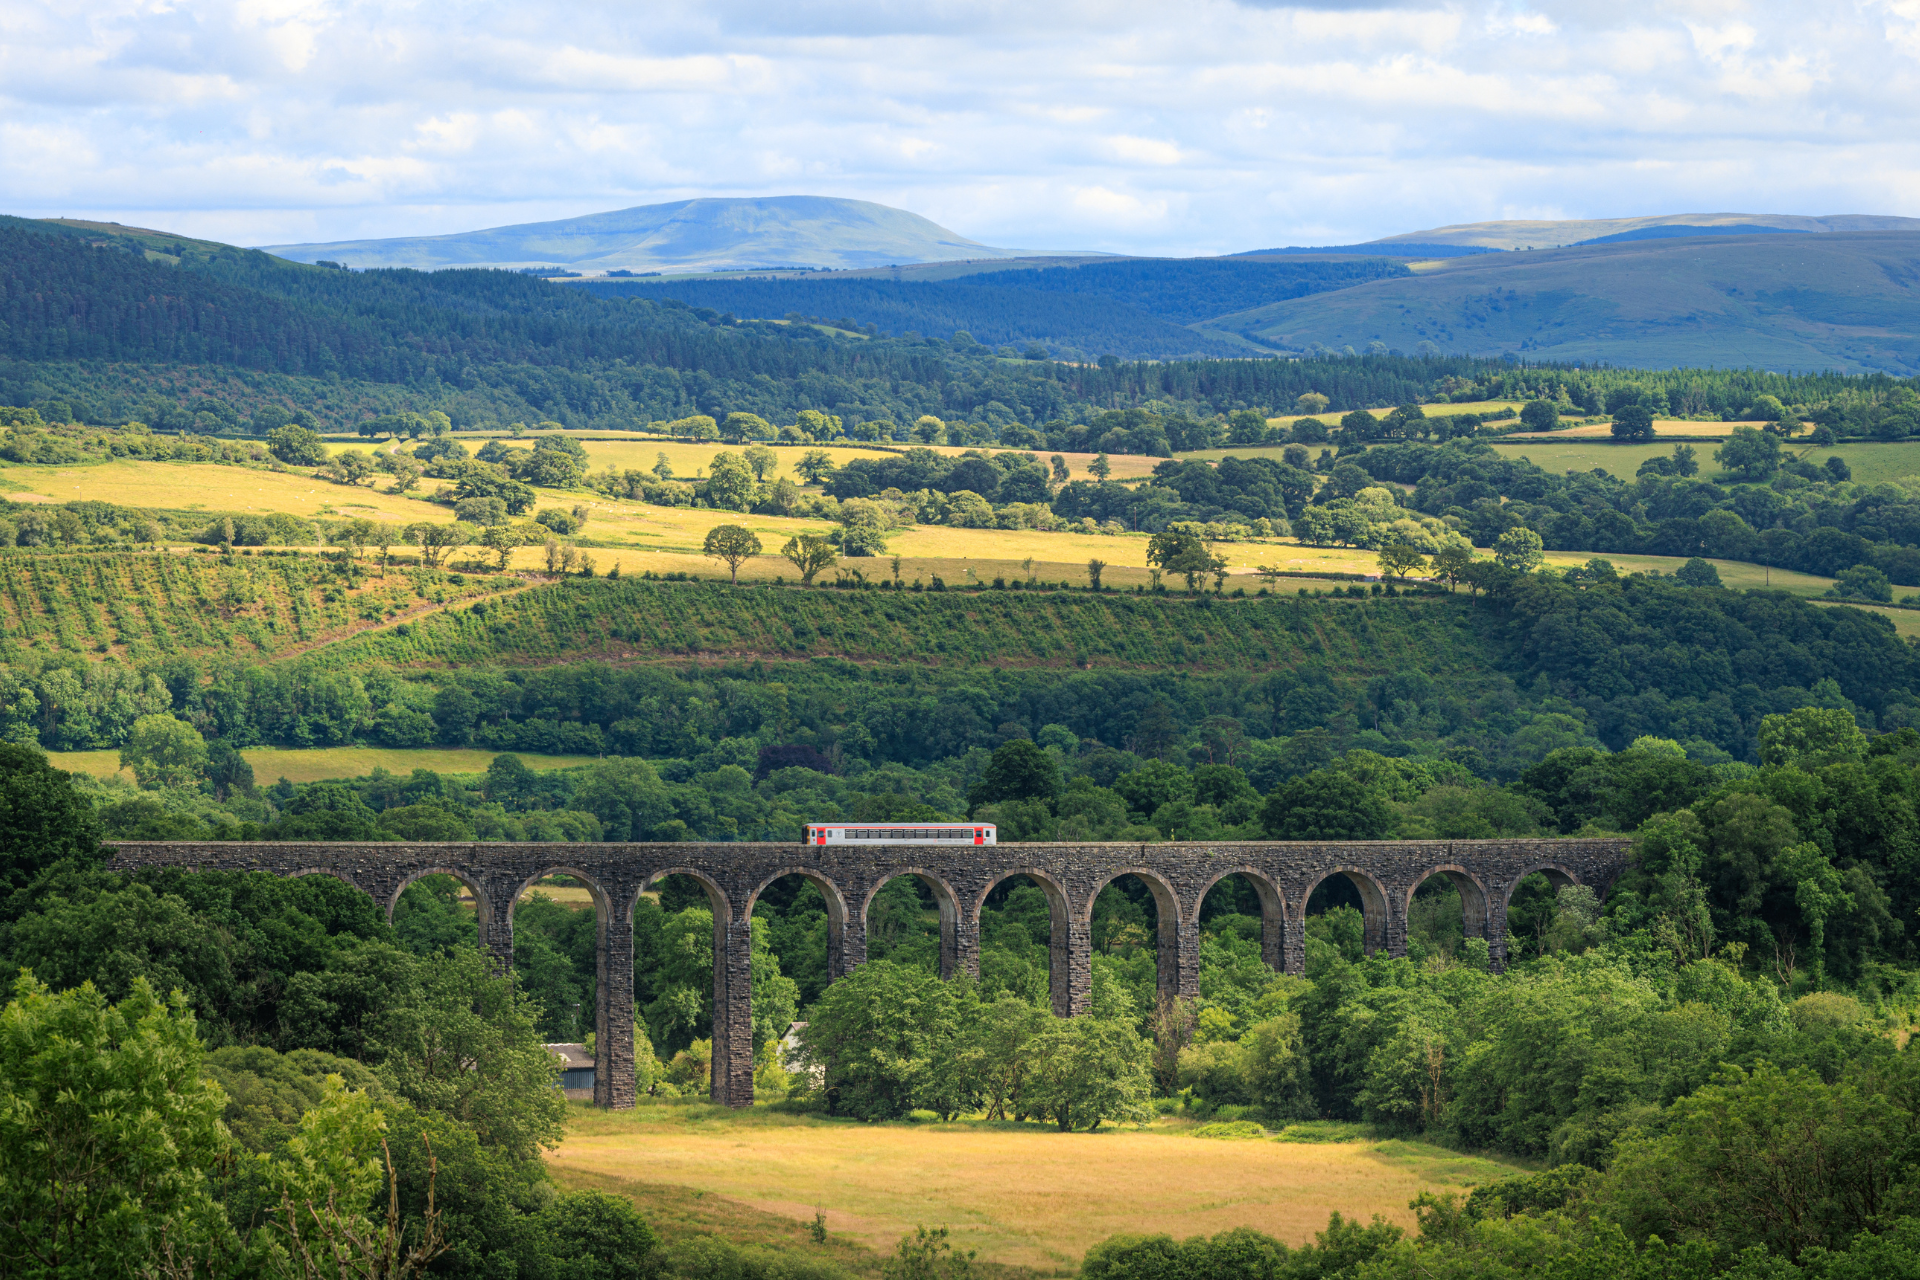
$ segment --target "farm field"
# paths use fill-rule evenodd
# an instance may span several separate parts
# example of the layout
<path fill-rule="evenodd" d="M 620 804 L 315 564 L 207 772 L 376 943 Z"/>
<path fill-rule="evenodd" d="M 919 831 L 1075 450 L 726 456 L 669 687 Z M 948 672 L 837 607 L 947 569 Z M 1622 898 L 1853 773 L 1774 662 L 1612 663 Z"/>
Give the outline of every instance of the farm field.
<path fill-rule="evenodd" d="M 1896 633 L 1904 638 L 1920 638 L 1920 610 L 1887 607 L 1853 601 L 1816 601 L 1817 604 L 1858 608 L 1887 618 L 1893 623 Z"/>
<path fill-rule="evenodd" d="M 1675 437 L 1728 437 L 1736 427 L 1759 427 L 1765 425 L 1760 421 L 1696 421 L 1655 419 L 1654 424 L 1656 439 Z M 1589 439 L 1611 439 L 1612 426 L 1610 421 L 1585 425 L 1568 427 L 1548 433 L 1526 433 L 1507 438 L 1528 440 Z M 1810 427 L 1801 433 L 1803 437 L 1812 432 Z"/>
<path fill-rule="evenodd" d="M 1495 452 L 1507 458 L 1528 458 L 1549 472 L 1581 471 L 1599 468 L 1631 481 L 1640 463 L 1650 456 L 1670 456 L 1674 443 L 1616 444 L 1604 441 L 1567 440 L 1562 432 L 1556 436 L 1492 442 Z M 1836 454 L 1846 461 L 1856 482 L 1871 484 L 1894 480 L 1905 476 L 1920 475 L 1920 443 L 1859 442 L 1817 448 L 1797 441 L 1791 451 L 1817 464 Z M 1695 445 L 1704 477 L 1717 473 L 1710 445 Z"/>
<path fill-rule="evenodd" d="M 638 469 L 651 471 L 659 454 L 664 453 L 676 476 L 688 479 L 709 466 L 713 455 L 723 450 L 739 453 L 747 446 L 729 446 L 711 442 L 593 439 L 581 439 L 593 471 L 609 465 L 617 470 Z M 886 457 L 912 445 L 897 444 L 886 450 L 863 448 L 857 445 L 772 445 L 779 461 L 772 475 L 803 483 L 793 469 L 805 453 L 824 449 L 838 466 L 857 458 Z M 1112 479 L 1148 477 L 1163 458 L 1118 454 L 1109 456 Z M 957 456 L 971 450 L 987 453 L 1032 452 L 1046 462 L 1054 451 L 1044 449 L 1012 451 L 996 445 L 971 446 L 937 445 L 927 446 L 943 456 Z M 1097 455 L 1092 453 L 1063 453 L 1072 479 L 1093 479 L 1088 469 Z M 532 436 L 518 443 L 529 446 Z"/>
<path fill-rule="evenodd" d="M 615 1189 L 620 1181 L 682 1185 L 802 1222 L 823 1211 L 829 1231 L 885 1252 L 914 1225 L 948 1225 L 958 1247 L 976 1249 L 986 1261 L 1048 1269 L 1073 1268 L 1090 1245 L 1119 1232 L 1197 1234 L 1250 1225 L 1297 1245 L 1324 1228 L 1332 1210 L 1364 1221 L 1375 1212 L 1406 1227 L 1414 1222 L 1406 1203 L 1424 1189 L 1455 1189 L 1514 1173 L 1513 1166 L 1417 1143 L 1364 1141 L 1320 1144 L 1195 1139 L 1179 1124 L 1064 1135 L 1050 1128 L 975 1122 L 871 1125 L 776 1113 L 762 1106 L 739 1116 L 705 1104 L 644 1105 L 631 1112 L 607 1113 L 576 1107 L 567 1140 L 546 1159 L 560 1181 Z"/>
<path fill-rule="evenodd" d="M 366 776 L 378 767 L 403 776 L 418 768 L 445 774 L 483 774 L 497 753 L 475 748 L 386 748 L 354 747 L 291 749 L 256 747 L 241 750 L 260 784 L 268 785 L 282 776 L 295 783 Z M 54 768 L 105 778 L 121 772 L 116 750 L 48 753 Z M 529 769 L 548 770 L 594 763 L 593 756 L 549 756 L 515 752 Z"/>
<path fill-rule="evenodd" d="M 1431 404 L 1421 406 L 1428 417 L 1432 417 L 1471 413 L 1481 414 L 1501 410 L 1518 410 L 1523 402 L 1516 400 L 1491 400 L 1470 402 Z M 1301 417 L 1315 416 L 1332 427 L 1344 413 L 1329 410 L 1317 415 L 1286 414 L 1267 418 L 1270 427 L 1289 427 Z M 1392 410 L 1388 406 L 1366 410 L 1376 417 L 1383 417 Z"/>

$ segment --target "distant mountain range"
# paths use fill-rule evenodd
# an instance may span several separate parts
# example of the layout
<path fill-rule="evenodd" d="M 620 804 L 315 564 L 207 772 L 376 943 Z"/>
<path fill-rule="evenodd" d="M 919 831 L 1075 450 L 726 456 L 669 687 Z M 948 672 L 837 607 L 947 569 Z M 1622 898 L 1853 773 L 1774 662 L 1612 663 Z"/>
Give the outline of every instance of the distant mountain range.
<path fill-rule="evenodd" d="M 1817 216 L 1728 213 L 1694 213 L 1623 218 L 1549 221 L 1498 221 L 1463 224 L 1398 234 L 1353 247 L 1351 252 L 1388 251 L 1388 245 L 1466 247 L 1511 250 L 1551 248 L 1665 235 L 1750 234 L 1783 231 L 1818 233 L 1876 231 L 1920 231 L 1920 219 L 1877 215 L 1841 215 Z"/>
<path fill-rule="evenodd" d="M 1021 257 L 1034 251 L 985 246 L 914 213 L 866 201 L 813 196 L 694 199 L 572 218 L 435 236 L 263 246 L 267 252 L 299 262 L 335 261 L 353 267 L 561 269 L 596 275 L 614 271 L 687 273 L 776 268 L 852 269 L 932 262 Z"/>

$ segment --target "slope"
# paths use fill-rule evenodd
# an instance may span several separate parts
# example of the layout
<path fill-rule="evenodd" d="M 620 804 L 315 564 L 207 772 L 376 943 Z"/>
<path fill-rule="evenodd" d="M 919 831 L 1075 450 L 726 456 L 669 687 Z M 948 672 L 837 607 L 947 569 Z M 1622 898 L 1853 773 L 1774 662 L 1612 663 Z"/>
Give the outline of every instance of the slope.
<path fill-rule="evenodd" d="M 1655 239 L 1527 253 L 1478 255 L 1454 259 L 1412 278 L 1388 279 L 1205 321 L 1198 329 L 1242 333 L 1293 349 L 1385 343 L 1389 348 L 1495 355 L 1515 352 L 1534 360 L 1599 361 L 1647 367 L 1756 366 L 1777 369 L 1882 370 L 1904 375 L 1920 372 L 1920 233 L 1880 231 Z"/>
<path fill-rule="evenodd" d="M 1355 247 L 1356 251 L 1385 251 L 1392 245 L 1476 246 L 1506 250 L 1533 249 L 1571 246 L 1625 233 L 1666 226 L 1688 226 L 1702 228 L 1764 227 L 1770 230 L 1818 233 L 1877 231 L 1920 231 L 1920 219 L 1878 215 L 1832 215 L 1816 217 L 1796 215 L 1725 213 L 1698 213 L 1577 220 L 1510 220 L 1462 224 L 1398 234 Z"/>
<path fill-rule="evenodd" d="M 988 247 L 910 212 L 870 202 L 814 196 L 787 196 L 750 199 L 703 199 L 644 206 L 574 218 L 433 236 L 268 246 L 266 251 L 300 262 L 343 261 L 354 267 L 564 267 L 587 271 L 662 269 L 705 271 L 760 267 L 877 267 L 894 263 L 1017 256 L 1020 251 Z"/>

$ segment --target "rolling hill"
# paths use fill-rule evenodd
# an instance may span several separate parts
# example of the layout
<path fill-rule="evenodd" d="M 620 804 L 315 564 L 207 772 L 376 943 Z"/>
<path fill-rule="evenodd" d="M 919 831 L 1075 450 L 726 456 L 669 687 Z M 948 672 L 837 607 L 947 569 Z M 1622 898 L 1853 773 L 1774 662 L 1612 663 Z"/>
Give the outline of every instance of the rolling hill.
<path fill-rule="evenodd" d="M 1393 245 L 1475 247 L 1514 250 L 1571 246 L 1663 227 L 1689 227 L 1694 233 L 1719 231 L 1723 233 L 1785 231 L 1832 233 L 1875 231 L 1920 231 L 1920 219 L 1879 215 L 1837 215 L 1817 216 L 1729 213 L 1693 213 L 1586 220 L 1515 220 L 1472 223 L 1403 233 L 1353 247 L 1354 252 L 1382 252 Z"/>
<path fill-rule="evenodd" d="M 1833 231 L 1806 235 L 1761 234 L 1647 239 L 1533 252 L 1474 255 L 1447 260 L 1417 274 L 1269 304 L 1195 325 L 1288 349 L 1355 347 L 1379 341 L 1391 349 L 1485 355 L 1515 354 L 1532 360 L 1597 361 L 1646 367 L 1722 366 L 1920 373 L 1920 231 Z"/>
<path fill-rule="evenodd" d="M 702 199 L 638 207 L 568 219 L 430 236 L 265 246 L 268 253 L 300 262 L 337 261 L 356 267 L 406 267 L 425 269 L 452 267 L 563 268 L 584 272 L 663 270 L 691 272 L 780 267 L 869 268 L 901 263 L 1014 257 L 1026 252 L 983 245 L 913 213 L 866 201 L 810 196 Z"/>

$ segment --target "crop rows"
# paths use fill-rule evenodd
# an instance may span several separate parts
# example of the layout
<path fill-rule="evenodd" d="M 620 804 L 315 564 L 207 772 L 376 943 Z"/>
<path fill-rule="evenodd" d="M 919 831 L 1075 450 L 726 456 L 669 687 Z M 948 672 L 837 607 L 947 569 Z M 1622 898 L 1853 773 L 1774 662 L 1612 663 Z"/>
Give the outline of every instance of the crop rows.
<path fill-rule="evenodd" d="M 16 660 L 27 653 L 113 654 L 136 662 L 176 654 L 224 652 L 237 657 L 264 656 L 345 631 L 367 612 L 379 616 L 412 592 L 405 577 L 363 579 L 354 592 L 326 579 L 327 567 L 307 557 L 248 558 L 226 563 L 212 557 L 122 553 L 0 557 L 0 660 Z"/>

